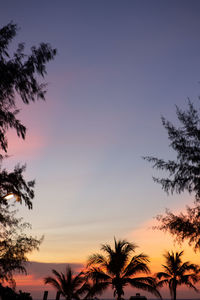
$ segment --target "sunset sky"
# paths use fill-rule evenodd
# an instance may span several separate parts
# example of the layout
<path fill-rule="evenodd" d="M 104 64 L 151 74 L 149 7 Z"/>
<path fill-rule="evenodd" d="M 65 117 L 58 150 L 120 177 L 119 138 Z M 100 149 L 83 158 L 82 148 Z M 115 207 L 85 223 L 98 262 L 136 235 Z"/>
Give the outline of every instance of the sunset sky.
<path fill-rule="evenodd" d="M 29 211 L 23 206 L 19 207 L 19 214 L 33 226 L 32 235 L 45 236 L 39 252 L 33 252 L 29 257 L 30 261 L 34 261 L 27 277 L 18 278 L 19 287 L 32 293 L 34 297 L 42 298 L 44 286 L 41 278 L 50 274 L 52 267 L 63 271 L 67 263 L 73 263 L 76 270 L 80 270 L 89 255 L 100 250 L 101 243 L 113 243 L 114 236 L 138 244 L 137 253 L 144 252 L 151 257 L 152 272 L 160 271 L 163 260 L 162 255 L 165 250 L 183 249 L 173 244 L 171 237 L 152 230 L 155 216 L 164 212 L 166 207 L 177 212 L 183 210 L 186 204 L 192 204 L 192 197 L 187 194 L 167 196 L 159 186 L 153 182 L 152 175 L 158 175 L 142 157 L 146 155 L 153 155 L 167 159 L 174 157 L 174 153 L 170 150 L 166 132 L 162 126 L 160 119 L 162 115 L 176 124 L 175 104 L 185 109 L 188 97 L 198 105 L 200 90 L 200 1 L 196 0 L 150 0 L 91 0 L 27 1 L 1 0 L 0 21 L 1 28 L 11 21 L 18 24 L 20 29 L 12 47 L 19 42 L 25 42 L 28 54 L 31 45 L 37 45 L 41 42 L 48 42 L 59 51 L 55 60 L 49 63 L 45 80 L 49 84 L 45 101 L 25 106 L 20 102 L 21 111 L 20 118 L 28 128 L 26 141 L 19 140 L 14 131 L 9 133 L 9 158 L 5 164 L 10 169 L 18 162 L 27 164 L 26 179 L 36 179 L 36 196 L 33 203 L 33 210 Z M 195 263 L 200 263 L 200 256 L 185 244 L 185 258 Z M 200 297 L 196 293 L 183 291 L 183 297 Z M 132 289 L 125 296 L 129 296 L 136 293 Z"/>

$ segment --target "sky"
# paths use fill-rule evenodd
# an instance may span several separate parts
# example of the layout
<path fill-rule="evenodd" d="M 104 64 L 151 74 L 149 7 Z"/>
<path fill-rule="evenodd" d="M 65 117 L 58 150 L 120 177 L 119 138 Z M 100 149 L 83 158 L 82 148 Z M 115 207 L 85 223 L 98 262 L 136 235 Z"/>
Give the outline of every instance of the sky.
<path fill-rule="evenodd" d="M 18 42 L 25 42 L 27 53 L 32 45 L 37 45 L 41 42 L 48 42 L 59 51 L 55 59 L 48 64 L 45 80 L 48 84 L 45 102 L 40 101 L 25 107 L 20 101 L 20 120 L 27 126 L 27 136 L 25 141 L 19 140 L 14 131 L 9 133 L 9 158 L 5 164 L 10 169 L 17 163 L 27 163 L 26 179 L 36 179 L 35 198 L 33 202 L 33 210 L 28 211 L 27 207 L 19 206 L 19 215 L 32 224 L 32 235 L 45 237 L 39 252 L 35 251 L 28 256 L 32 264 L 27 277 L 18 276 L 17 287 L 31 291 L 34 297 L 42 298 L 42 290 L 51 288 L 43 286 L 42 278 L 50 273 L 55 264 L 60 271 L 69 263 L 77 270 L 83 266 L 90 254 L 98 252 L 102 243 L 113 243 L 113 238 L 124 239 L 135 243 L 139 246 L 137 251 L 147 253 L 151 258 L 152 272 L 158 271 L 163 261 L 162 255 L 165 250 L 180 249 L 168 235 L 152 230 L 155 215 L 164 213 L 166 207 L 175 212 L 183 211 L 186 204 L 192 204 L 192 197 L 187 194 L 169 196 L 164 193 L 160 186 L 153 182 L 152 176 L 158 174 L 142 157 L 151 155 L 168 159 L 175 157 L 170 149 L 166 131 L 161 124 L 162 115 L 176 124 L 175 104 L 186 109 L 188 96 L 198 106 L 198 97 L 200 93 L 200 2 L 195 0 L 150 0 L 120 0 L 27 1 L 1 0 L 0 23 L 1 27 L 12 21 L 21 28 L 11 48 L 14 49 Z M 185 244 L 185 258 L 197 263 L 200 256 Z M 199 297 L 196 294 L 182 290 L 180 296 Z M 127 296 L 136 293 L 132 290 L 127 292 Z"/>

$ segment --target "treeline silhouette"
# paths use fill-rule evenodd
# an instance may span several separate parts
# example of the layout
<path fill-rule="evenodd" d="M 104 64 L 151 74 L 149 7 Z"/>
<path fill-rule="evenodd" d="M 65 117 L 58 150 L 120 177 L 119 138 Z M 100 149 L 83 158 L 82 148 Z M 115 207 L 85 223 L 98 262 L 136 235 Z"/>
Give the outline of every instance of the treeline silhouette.
<path fill-rule="evenodd" d="M 189 261 L 182 261 L 183 251 L 179 252 L 167 252 L 164 254 L 165 264 L 162 265 L 162 270 L 153 275 L 151 274 L 148 264 L 149 266 L 150 259 L 146 254 L 142 253 L 135 255 L 136 245 L 125 240 L 118 240 L 114 239 L 114 245 L 113 249 L 109 244 L 103 244 L 101 247 L 103 254 L 99 253 L 95 253 L 88 258 L 85 269 L 77 274 L 75 274 L 70 265 L 67 265 L 65 274 L 52 269 L 53 276 L 48 276 L 44 278 L 44 283 L 49 284 L 55 288 L 57 292 L 57 300 L 61 294 L 66 300 L 78 299 L 93 299 L 102 295 L 110 286 L 113 291 L 113 297 L 119 300 L 123 299 L 125 287 L 129 286 L 133 288 L 149 292 L 155 296 L 162 299 L 160 289 L 164 286 L 168 286 L 172 300 L 177 300 L 177 290 L 178 286 L 184 285 L 198 293 L 198 289 L 194 286 L 200 279 L 199 275 L 200 269 L 198 265 L 190 263 Z"/>

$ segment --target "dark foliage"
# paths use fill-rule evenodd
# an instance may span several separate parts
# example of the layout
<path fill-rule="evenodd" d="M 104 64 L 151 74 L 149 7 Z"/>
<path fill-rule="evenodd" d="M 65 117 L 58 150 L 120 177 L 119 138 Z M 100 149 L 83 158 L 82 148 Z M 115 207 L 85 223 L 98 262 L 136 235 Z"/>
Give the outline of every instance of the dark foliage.
<path fill-rule="evenodd" d="M 34 180 L 28 181 L 25 180 L 23 174 L 26 168 L 25 164 L 21 166 L 20 165 L 16 165 L 13 171 L 9 172 L 5 169 L 1 169 L 1 164 L 0 166 L 0 194 L 2 205 L 6 201 L 3 197 L 8 194 L 12 193 L 18 196 L 19 201 L 22 203 L 22 201 L 27 205 L 29 209 L 32 209 L 32 200 L 34 197 L 34 192 L 33 187 L 34 189 L 35 182 Z"/>
<path fill-rule="evenodd" d="M 171 123 L 164 118 L 162 118 L 162 123 L 168 133 L 168 137 L 170 141 L 170 146 L 176 153 L 176 159 L 167 161 L 154 157 L 145 157 L 145 159 L 152 163 L 154 168 L 161 170 L 167 171 L 169 175 L 167 178 L 154 178 L 155 182 L 160 183 L 164 191 L 173 193 L 174 192 L 180 193 L 186 191 L 190 193 L 194 192 L 197 201 L 200 200 L 200 120 L 198 112 L 190 101 L 188 101 L 188 110 L 184 111 L 177 107 L 176 108 L 176 113 L 181 126 L 177 128 Z"/>
<path fill-rule="evenodd" d="M 16 95 L 18 94 L 23 102 L 27 104 L 38 99 L 44 99 L 45 95 L 45 83 L 40 84 L 37 79 L 38 75 L 43 77 L 46 73 L 46 63 L 54 58 L 57 50 L 52 49 L 50 45 L 43 43 L 37 48 L 32 46 L 30 55 L 26 55 L 24 52 L 24 44 L 19 44 L 18 48 L 11 59 L 8 51 L 8 47 L 10 43 L 16 35 L 17 31 L 17 25 L 10 23 L 1 29 L 0 30 L 0 75 L 1 73 L 0 82 L 0 142 L 1 148 L 5 151 L 7 151 L 8 143 L 6 137 L 7 128 L 14 128 L 16 131 L 19 137 L 25 138 L 26 130 L 25 126 L 16 118 L 19 111 L 16 106 Z"/>
<path fill-rule="evenodd" d="M 13 273 L 18 272 L 26 273 L 25 264 L 28 259 L 26 255 L 34 250 L 39 248 L 40 243 L 42 242 L 42 238 L 38 240 L 37 238 L 31 236 L 26 234 L 27 229 L 31 228 L 30 224 L 22 222 L 22 218 L 16 218 L 16 211 L 11 211 L 10 205 L 0 205 L 0 215 L 1 219 L 0 226 L 0 282 L 4 282 L 7 281 L 10 285 L 15 286 L 15 282 L 13 278 Z"/>
<path fill-rule="evenodd" d="M 3 287 L 0 283 L 0 295 L 2 300 L 32 300 L 32 298 L 29 293 L 25 293 L 21 291 L 18 293 L 17 293 L 12 289 L 9 287 Z"/>
<path fill-rule="evenodd" d="M 187 207 L 186 213 L 181 213 L 177 215 L 173 214 L 171 211 L 167 210 L 165 216 L 161 215 L 157 216 L 157 220 L 159 221 L 160 225 L 155 227 L 156 228 L 165 231 L 167 231 L 173 235 L 178 243 L 185 241 L 183 240 L 188 240 L 189 244 L 189 245 L 193 245 L 195 251 L 200 249 L 200 208 L 199 204 L 195 204 L 194 207 Z"/>
<path fill-rule="evenodd" d="M 26 133 L 26 128 L 18 118 L 19 108 L 18 110 L 16 99 L 21 100 L 25 105 L 38 99 L 45 100 L 45 84 L 38 81 L 39 77 L 43 78 L 46 73 L 46 63 L 53 59 L 57 51 L 48 44 L 43 43 L 36 47 L 32 47 L 29 56 L 24 53 L 24 44 L 19 44 L 17 50 L 11 55 L 9 49 L 10 44 L 16 35 L 18 30 L 17 25 L 10 22 L 8 25 L 0 29 L 0 121 L 0 282 L 8 281 L 14 286 L 13 272 L 18 271 L 25 272 L 25 263 L 27 260 L 26 254 L 39 247 L 41 240 L 33 237 L 26 234 L 26 229 L 30 227 L 30 224 L 22 222 L 22 219 L 16 217 L 16 211 L 11 208 L 4 196 L 10 193 L 15 194 L 18 200 L 26 205 L 31 209 L 34 196 L 34 180 L 26 181 L 24 177 L 25 165 L 22 166 L 18 165 L 10 172 L 3 168 L 3 162 L 7 155 L 8 146 L 7 133 L 9 129 L 14 129 L 19 137 L 25 139 Z M 28 299 L 28 295 L 21 295 L 17 299 Z M 27 296 L 26 298 L 22 298 L 22 296 Z"/>
<path fill-rule="evenodd" d="M 166 285 L 168 286 L 170 291 L 171 297 L 172 300 L 176 300 L 177 296 L 177 290 L 178 286 L 184 285 L 189 288 L 192 289 L 197 292 L 198 291 L 195 285 L 199 280 L 198 272 L 199 270 L 199 266 L 195 264 L 191 264 L 191 263 L 187 261 L 183 263 L 181 258 L 183 254 L 183 251 L 174 253 L 173 250 L 170 254 L 170 252 L 166 252 L 164 255 L 165 260 L 166 264 L 161 266 L 165 269 L 161 272 L 157 272 L 156 276 L 158 280 L 157 287 L 160 288 Z"/>
<path fill-rule="evenodd" d="M 65 274 L 61 272 L 62 273 L 60 273 L 53 269 L 52 272 L 54 276 L 54 277 L 49 276 L 44 278 L 44 282 L 45 284 L 49 284 L 55 288 L 65 299 L 70 300 L 74 299 L 78 300 L 81 299 L 84 294 L 88 293 L 89 288 L 90 289 L 89 285 L 86 281 L 85 276 L 83 272 L 81 272 L 76 275 L 73 272 L 70 266 L 68 266 L 67 265 Z"/>
<path fill-rule="evenodd" d="M 194 245 L 195 250 L 200 249 L 200 180 L 200 117 L 198 111 L 190 101 L 188 101 L 188 109 L 184 111 L 177 107 L 176 110 L 177 117 L 180 123 L 180 127 L 177 128 L 163 117 L 162 120 L 163 125 L 167 131 L 170 142 L 170 147 L 176 152 L 176 159 L 167 161 L 153 157 L 145 157 L 145 159 L 152 163 L 155 169 L 167 171 L 169 175 L 167 178 L 154 178 L 154 182 L 160 183 L 164 191 L 174 193 L 172 192 L 180 193 L 187 191 L 190 193 L 194 193 L 195 197 L 194 207 L 187 207 L 186 213 L 180 213 L 178 216 L 167 210 L 166 215 L 157 217 L 157 218 L 161 225 L 156 227 L 156 228 L 167 231 L 174 235 L 177 241 L 181 242 L 187 239 L 190 245 Z"/>
<path fill-rule="evenodd" d="M 8 147 L 8 141 L 6 135 L 9 128 L 14 129 L 17 133 L 18 136 L 24 139 L 26 134 L 26 128 L 17 117 L 19 110 L 16 106 L 16 97 L 19 96 L 24 103 L 27 104 L 36 100 L 37 99 L 45 99 L 45 83 L 38 83 L 38 75 L 43 77 L 46 73 L 46 63 L 54 58 L 56 50 L 51 48 L 49 44 L 42 43 L 39 47 L 32 47 L 30 56 L 24 53 L 24 44 L 19 44 L 18 48 L 11 57 L 8 50 L 10 43 L 16 35 L 17 31 L 17 24 L 10 23 L 1 29 L 0 30 L 0 111 L 0 149 L 6 154 Z M 17 166 L 13 172 L 9 173 L 1 167 L 0 180 L 0 197 L 11 192 L 16 193 L 25 204 L 30 208 L 32 208 L 32 200 L 34 196 L 34 181 L 28 181 L 27 183 L 23 177 L 25 166 Z M 2 165 L 3 154 L 0 154 L 1 163 Z"/>
<path fill-rule="evenodd" d="M 101 254 L 94 254 L 89 257 L 88 262 L 88 269 L 87 273 L 88 279 L 93 280 L 93 288 L 90 292 L 91 298 L 96 294 L 100 294 L 110 286 L 114 291 L 114 295 L 118 300 L 123 299 L 124 289 L 127 285 L 137 289 L 141 289 L 149 292 L 153 294 L 157 297 L 161 297 L 156 287 L 154 279 L 150 276 L 137 276 L 140 274 L 148 274 L 150 271 L 148 267 L 149 260 L 147 256 L 142 253 L 138 255 L 133 255 L 134 250 L 135 252 L 136 245 L 123 240 L 118 241 L 114 240 L 114 246 L 113 250 L 109 244 L 102 245 L 101 249 L 105 254 L 105 256 Z"/>

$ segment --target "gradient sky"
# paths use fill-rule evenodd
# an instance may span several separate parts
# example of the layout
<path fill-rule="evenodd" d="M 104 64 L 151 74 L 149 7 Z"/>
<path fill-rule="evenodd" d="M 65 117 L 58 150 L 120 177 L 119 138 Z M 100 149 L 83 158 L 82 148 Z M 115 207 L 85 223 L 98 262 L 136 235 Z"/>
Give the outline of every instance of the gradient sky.
<path fill-rule="evenodd" d="M 36 195 L 32 212 L 20 206 L 20 214 L 33 225 L 33 234 L 40 236 L 44 234 L 45 238 L 39 252 L 35 252 L 29 256 L 32 261 L 49 264 L 49 270 L 53 263 L 67 263 L 84 264 L 89 254 L 98 251 L 102 243 L 112 243 L 114 237 L 127 239 L 139 245 L 138 251 L 148 253 L 152 258 L 152 269 L 158 271 L 164 251 L 177 248 L 168 237 L 151 229 L 153 218 L 167 207 L 175 211 L 183 210 L 192 201 L 188 194 L 168 196 L 152 180 L 152 174 L 156 175 L 149 164 L 141 158 L 146 155 L 153 155 L 166 158 L 174 157 L 168 146 L 167 135 L 161 124 L 160 118 L 163 114 L 167 119 L 176 122 L 175 103 L 184 109 L 188 97 L 197 104 L 200 90 L 200 1 L 170 0 L 166 1 L 156 0 L 132 0 L 120 1 L 116 0 L 30 1 L 1 1 L 0 22 L 1 27 L 12 21 L 20 26 L 20 30 L 14 44 L 25 41 L 27 49 L 41 42 L 48 42 L 58 49 L 58 54 L 53 62 L 48 65 L 48 90 L 45 103 L 39 102 L 25 107 L 20 103 L 21 110 L 20 117 L 28 129 L 26 141 L 20 141 L 12 131 L 9 135 L 9 158 L 6 165 L 10 168 L 18 162 L 27 163 L 27 179 L 36 179 Z M 29 283 L 25 285 L 36 294 L 40 288 L 33 279 L 34 272 L 30 272 Z M 195 255 L 191 249 L 185 247 L 186 257 L 198 264 L 200 255 Z"/>

